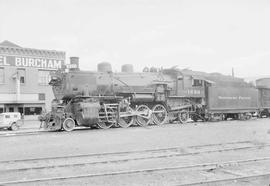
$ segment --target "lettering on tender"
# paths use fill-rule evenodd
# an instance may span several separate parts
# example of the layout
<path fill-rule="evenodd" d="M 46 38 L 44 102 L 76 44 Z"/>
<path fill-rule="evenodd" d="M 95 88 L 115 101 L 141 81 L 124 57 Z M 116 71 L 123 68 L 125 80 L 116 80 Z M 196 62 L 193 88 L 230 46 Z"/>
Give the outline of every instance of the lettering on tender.
<path fill-rule="evenodd" d="M 238 97 L 234 96 L 218 96 L 218 99 L 225 100 L 237 100 L 235 99 L 244 100 L 251 100 L 251 97 L 247 97 L 237 96 Z"/>

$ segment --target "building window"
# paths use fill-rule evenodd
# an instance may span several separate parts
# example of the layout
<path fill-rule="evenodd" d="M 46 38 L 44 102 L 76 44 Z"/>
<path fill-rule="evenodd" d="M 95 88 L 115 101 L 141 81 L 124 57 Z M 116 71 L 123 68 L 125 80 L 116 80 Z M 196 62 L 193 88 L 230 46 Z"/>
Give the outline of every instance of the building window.
<path fill-rule="evenodd" d="M 48 85 L 48 84 L 50 81 L 51 80 L 50 71 L 40 70 L 38 72 L 38 83 L 41 85 Z"/>
<path fill-rule="evenodd" d="M 3 113 L 4 112 L 4 108 L 0 108 L 0 113 Z"/>
<path fill-rule="evenodd" d="M 42 110 L 42 107 L 25 107 L 25 115 L 37 115 L 41 114 Z"/>
<path fill-rule="evenodd" d="M 4 68 L 0 68 L 0 84 L 3 84 L 4 82 Z"/>
<path fill-rule="evenodd" d="M 40 101 L 45 100 L 45 93 L 39 93 L 38 96 L 39 100 L 42 100 Z"/>
<path fill-rule="evenodd" d="M 20 83 L 23 84 L 25 83 L 25 69 L 18 69 L 18 71 L 20 79 Z"/>

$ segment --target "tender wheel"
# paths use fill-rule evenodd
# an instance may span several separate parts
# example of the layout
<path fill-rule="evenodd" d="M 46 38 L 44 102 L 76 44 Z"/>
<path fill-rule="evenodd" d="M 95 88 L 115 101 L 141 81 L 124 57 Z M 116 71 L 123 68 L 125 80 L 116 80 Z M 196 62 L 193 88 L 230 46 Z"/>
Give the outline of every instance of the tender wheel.
<path fill-rule="evenodd" d="M 102 108 L 99 112 L 99 117 L 100 119 L 98 123 L 96 124 L 100 127 L 98 128 L 104 129 L 108 129 L 112 127 L 116 122 L 116 118 L 115 113 L 112 108 L 107 108 L 107 109 L 106 113 L 104 108 Z M 107 111 L 107 116 L 106 114 Z"/>
<path fill-rule="evenodd" d="M 151 110 L 145 105 L 141 105 L 137 107 L 136 111 L 138 115 L 136 117 L 136 122 L 141 126 L 146 126 L 150 123 L 151 119 Z"/>
<path fill-rule="evenodd" d="M 163 105 L 159 104 L 158 104 L 154 106 L 152 110 L 152 117 L 153 121 L 156 125 L 160 125 L 164 124 L 167 118 L 168 114 L 166 109 Z"/>
<path fill-rule="evenodd" d="M 120 115 L 128 114 L 132 113 L 133 111 L 133 109 L 129 107 L 128 107 L 125 112 L 120 112 L 119 122 L 118 120 L 119 127 L 120 125 L 122 128 L 126 128 L 130 126 L 134 123 L 134 116 L 123 116 L 123 117 Z"/>
<path fill-rule="evenodd" d="M 189 117 L 189 115 L 187 111 L 182 111 L 178 113 L 178 119 L 182 124 L 186 123 Z"/>
<path fill-rule="evenodd" d="M 72 118 L 69 118 L 65 119 L 62 126 L 64 130 L 69 132 L 73 130 L 74 130 L 75 126 L 75 122 Z"/>
<path fill-rule="evenodd" d="M 12 131 L 15 131 L 19 129 L 18 125 L 16 125 L 18 124 L 14 122 L 14 124 L 13 122 L 10 128 Z"/>

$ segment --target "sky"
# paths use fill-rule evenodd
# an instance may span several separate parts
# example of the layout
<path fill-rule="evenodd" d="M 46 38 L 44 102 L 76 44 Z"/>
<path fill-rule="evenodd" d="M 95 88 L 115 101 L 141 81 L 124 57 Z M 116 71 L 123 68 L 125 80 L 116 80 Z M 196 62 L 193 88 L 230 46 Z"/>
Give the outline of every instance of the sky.
<path fill-rule="evenodd" d="M 181 69 L 187 68 L 193 70 L 208 72 L 218 72 L 230 75 L 233 67 L 235 75 L 239 77 L 270 76 L 270 0 L 260 0 L 139 0 L 0 0 L 0 41 L 8 40 L 23 47 L 66 51 L 67 63 L 70 56 L 79 56 L 81 70 L 97 70 L 97 64 L 105 61 L 111 63 L 114 71 L 120 71 L 123 64 L 133 64 L 135 71 L 141 71 L 145 66 L 162 68 L 169 68 L 177 65 Z"/>

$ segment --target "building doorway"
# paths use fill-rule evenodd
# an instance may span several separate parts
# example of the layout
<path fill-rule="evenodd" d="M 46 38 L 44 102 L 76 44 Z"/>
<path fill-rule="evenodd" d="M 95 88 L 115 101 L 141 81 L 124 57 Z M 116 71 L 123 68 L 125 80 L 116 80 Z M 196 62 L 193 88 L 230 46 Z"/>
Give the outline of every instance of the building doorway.
<path fill-rule="evenodd" d="M 19 113 L 24 114 L 24 108 L 22 107 L 18 107 L 18 112 L 21 112 Z"/>

